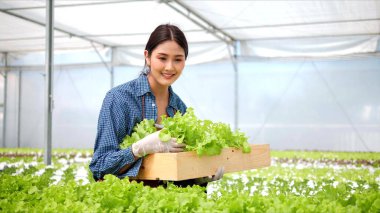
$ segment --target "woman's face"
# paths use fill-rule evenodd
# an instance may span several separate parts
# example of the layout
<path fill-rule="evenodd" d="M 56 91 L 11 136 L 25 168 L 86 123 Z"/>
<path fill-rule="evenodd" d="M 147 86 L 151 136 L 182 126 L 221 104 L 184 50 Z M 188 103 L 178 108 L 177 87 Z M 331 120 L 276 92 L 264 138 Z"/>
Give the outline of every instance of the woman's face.
<path fill-rule="evenodd" d="M 163 86 L 167 87 L 174 83 L 180 76 L 185 65 L 185 53 L 182 47 L 180 46 L 174 41 L 169 40 L 162 43 L 157 46 L 152 52 L 151 56 L 149 58 L 147 49 L 144 53 L 146 60 L 147 65 L 151 68 L 148 77 L 152 86 Z"/>

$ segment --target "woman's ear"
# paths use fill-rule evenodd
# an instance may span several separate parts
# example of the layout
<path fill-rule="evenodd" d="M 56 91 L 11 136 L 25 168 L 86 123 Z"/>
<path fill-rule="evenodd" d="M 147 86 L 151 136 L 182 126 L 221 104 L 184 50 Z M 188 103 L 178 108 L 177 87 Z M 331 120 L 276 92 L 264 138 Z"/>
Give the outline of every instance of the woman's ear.
<path fill-rule="evenodd" d="M 144 55 L 146 63 L 148 67 L 150 66 L 150 62 L 149 53 L 147 50 L 144 50 Z"/>

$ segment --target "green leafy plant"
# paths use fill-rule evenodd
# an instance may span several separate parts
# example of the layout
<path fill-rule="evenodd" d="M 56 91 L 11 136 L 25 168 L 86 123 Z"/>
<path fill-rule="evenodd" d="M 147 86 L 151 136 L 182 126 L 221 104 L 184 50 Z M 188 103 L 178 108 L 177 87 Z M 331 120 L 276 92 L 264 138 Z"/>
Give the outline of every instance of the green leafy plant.
<path fill-rule="evenodd" d="M 237 131 L 233 132 L 228 124 L 220 123 L 221 122 L 215 123 L 209 120 L 200 120 L 195 116 L 193 108 L 188 108 L 186 113 L 182 115 L 179 111 L 172 117 L 162 116 L 162 122 L 163 128 L 160 132 L 159 136 L 161 141 L 166 142 L 172 138 L 176 138 L 178 143 L 182 143 L 186 144 L 185 151 L 196 151 L 199 156 L 207 155 L 208 156 L 220 154 L 223 148 L 232 147 L 242 149 L 243 153 L 249 153 L 251 150 L 248 139 L 243 132 Z M 126 148 L 130 146 L 135 142 L 156 131 L 153 120 L 144 119 L 144 120 L 135 126 L 132 134 L 125 137 L 121 146 L 121 148 Z"/>
<path fill-rule="evenodd" d="M 139 123 L 134 127 L 133 132 L 131 135 L 127 135 L 123 140 L 124 141 L 120 144 L 120 148 L 124 149 L 130 146 L 135 142 L 156 131 L 156 129 L 154 126 L 154 120 L 151 120 L 145 119 Z"/>
<path fill-rule="evenodd" d="M 35 150 L 25 151 L 27 157 L 14 157 L 0 158 L 0 212 L 369 212 L 376 213 L 380 212 L 380 171 L 378 167 L 379 153 L 352 153 L 356 158 L 348 158 L 348 153 L 334 152 L 321 152 L 279 151 L 273 152 L 271 166 L 267 168 L 227 174 L 219 181 L 209 183 L 206 195 L 205 188 L 196 185 L 184 188 L 180 188 L 170 183 L 165 187 L 152 188 L 127 178 L 121 180 L 114 175 L 106 175 L 103 182 L 91 182 L 83 185 L 72 177 L 84 163 L 73 161 L 79 152 L 69 151 L 74 155 L 53 155 L 54 164 L 47 167 L 42 163 L 42 156 L 32 157 Z M 64 167 L 68 167 L 62 174 L 62 179 L 54 185 L 52 177 Z M 361 163 L 365 158 L 366 164 Z"/>

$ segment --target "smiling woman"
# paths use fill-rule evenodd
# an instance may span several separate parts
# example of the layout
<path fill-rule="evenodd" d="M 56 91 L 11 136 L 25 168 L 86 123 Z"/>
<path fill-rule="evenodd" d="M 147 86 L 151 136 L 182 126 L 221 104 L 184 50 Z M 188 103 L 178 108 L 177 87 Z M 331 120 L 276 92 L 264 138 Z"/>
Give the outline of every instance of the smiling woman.
<path fill-rule="evenodd" d="M 145 64 L 143 71 L 138 78 L 118 86 L 110 90 L 105 97 L 99 116 L 98 129 L 94 150 L 94 155 L 90 165 L 95 180 L 101 179 L 107 174 L 113 174 L 118 175 L 120 179 L 127 176 L 132 177 L 137 176 L 142 161 L 142 157 L 148 154 L 160 152 L 178 152 L 183 151 L 183 144 L 178 144 L 174 138 L 168 143 L 161 142 L 158 137 L 158 132 L 150 135 L 124 150 L 120 150 L 120 144 L 125 136 L 131 134 L 134 126 L 144 119 L 152 119 L 159 124 L 161 115 L 173 116 L 177 110 L 182 113 L 186 113 L 186 106 L 178 96 L 173 91 L 171 86 L 179 77 L 185 65 L 188 49 L 186 38 L 182 31 L 178 27 L 168 24 L 158 26 L 152 33 L 144 50 Z"/>
<path fill-rule="evenodd" d="M 177 26 L 167 24 L 158 26 L 151 34 L 144 50 L 145 63 L 144 68 L 140 76 L 136 79 L 118 86 L 110 90 L 107 94 L 103 102 L 99 117 L 97 135 L 94 150 L 94 155 L 90 165 L 95 180 L 101 180 L 107 174 L 112 174 L 116 175 L 120 178 L 137 176 L 144 156 L 150 154 L 162 152 L 180 152 L 184 150 L 185 145 L 182 143 L 177 143 L 177 138 L 172 138 L 167 142 L 162 142 L 159 138 L 159 130 L 136 142 L 125 149 L 120 149 L 120 145 L 125 137 L 131 134 L 135 125 L 145 119 L 154 120 L 156 124 L 161 124 L 161 116 L 168 116 L 173 117 L 177 111 L 184 114 L 187 108 L 181 99 L 172 90 L 171 85 L 179 78 L 183 71 L 188 54 L 188 46 L 186 38 L 184 34 Z M 223 170 L 218 171 L 213 180 L 220 179 L 223 175 Z"/>
<path fill-rule="evenodd" d="M 165 41 L 154 50 L 150 54 L 146 49 L 144 53 L 146 58 L 146 62 L 150 69 L 152 75 L 147 76 L 151 84 L 154 82 L 150 80 L 156 80 L 156 84 L 164 86 L 170 86 L 174 81 L 178 79 L 185 65 L 185 56 L 182 47 L 178 45 L 175 41 Z"/>
<path fill-rule="evenodd" d="M 185 65 L 185 55 L 184 50 L 179 44 L 171 40 L 169 40 L 164 42 L 159 45 L 151 52 L 145 49 L 144 53 L 146 60 L 146 64 L 149 68 L 148 81 L 152 91 L 156 98 L 156 101 L 158 112 L 156 123 L 161 123 L 161 115 L 168 115 L 165 111 L 168 105 L 169 96 L 169 92 L 168 87 L 176 81 L 180 76 Z"/>

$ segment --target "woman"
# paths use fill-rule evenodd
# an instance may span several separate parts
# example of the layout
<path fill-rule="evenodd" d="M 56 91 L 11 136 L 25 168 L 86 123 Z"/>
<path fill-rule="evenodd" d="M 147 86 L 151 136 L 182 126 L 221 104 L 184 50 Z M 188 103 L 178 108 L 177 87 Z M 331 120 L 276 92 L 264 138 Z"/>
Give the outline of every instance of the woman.
<path fill-rule="evenodd" d="M 155 120 L 157 124 L 160 124 L 162 115 L 173 117 L 177 110 L 182 113 L 186 113 L 186 106 L 178 96 L 173 91 L 171 86 L 179 77 L 183 71 L 188 54 L 188 45 L 184 33 L 177 27 L 173 25 L 168 24 L 158 26 L 151 34 L 145 48 L 144 54 L 145 58 L 144 72 L 136 79 L 111 89 L 107 94 L 103 102 L 99 117 L 97 134 L 93 158 L 90 164 L 90 168 L 93 174 L 94 180 L 100 180 L 107 174 L 112 174 L 116 175 L 120 178 L 137 176 L 142 162 L 142 157 L 148 154 L 163 152 L 179 152 L 183 151 L 185 145 L 177 143 L 174 137 L 168 142 L 163 143 L 158 136 L 158 131 L 147 136 L 126 149 L 122 150 L 118 147 L 125 136 L 131 134 L 134 126 L 145 118 Z M 213 179 L 219 179 L 223 175 L 223 171 L 218 170 L 219 172 Z"/>

